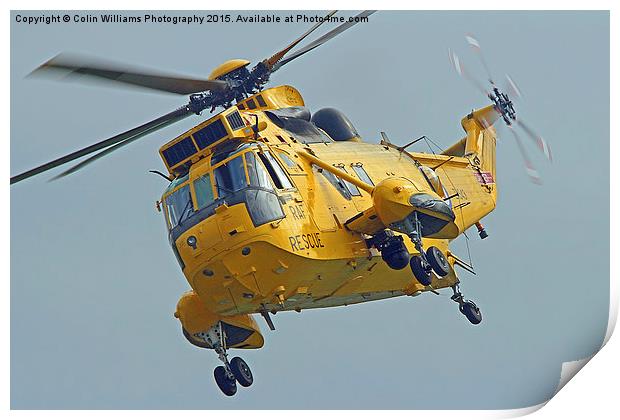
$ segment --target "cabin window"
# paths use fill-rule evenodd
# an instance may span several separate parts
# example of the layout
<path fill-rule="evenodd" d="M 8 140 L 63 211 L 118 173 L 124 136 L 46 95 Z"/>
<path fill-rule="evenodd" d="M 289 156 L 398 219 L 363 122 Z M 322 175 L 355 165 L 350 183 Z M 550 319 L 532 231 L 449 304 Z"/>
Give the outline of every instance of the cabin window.
<path fill-rule="evenodd" d="M 344 185 L 351 195 L 352 196 L 361 196 L 360 189 L 359 191 L 358 187 L 351 183 L 343 179 L 339 178 L 338 178 Z M 345 166 L 340 166 L 337 168 L 343 171 L 343 172 L 348 173 L 344 167 Z"/>
<path fill-rule="evenodd" d="M 292 168 L 297 168 L 297 165 L 293 161 L 286 153 L 280 152 L 278 154 L 283 162 L 289 167 Z"/>
<path fill-rule="evenodd" d="M 201 209 L 210 204 L 214 201 L 214 196 L 211 184 L 211 178 L 210 174 L 205 174 L 193 182 L 196 200 L 197 209 Z"/>
<path fill-rule="evenodd" d="M 436 172 L 432 168 L 425 166 L 419 166 L 418 168 L 423 175 L 425 179 L 429 185 L 433 190 L 436 193 L 441 197 L 442 197 L 444 193 L 444 189 L 442 184 Z"/>
<path fill-rule="evenodd" d="M 352 168 L 360 180 L 370 185 L 374 186 L 373 182 L 361 164 L 354 164 L 353 163 Z"/>
<path fill-rule="evenodd" d="M 166 205 L 169 227 L 173 228 L 191 216 L 194 210 L 190 192 L 189 185 L 185 185 L 166 197 L 165 201 Z"/>
<path fill-rule="evenodd" d="M 247 186 L 244 164 L 242 156 L 241 155 L 233 159 L 218 167 L 214 170 L 214 174 L 216 183 L 216 188 L 218 197 L 223 197 L 233 193 Z"/>
<path fill-rule="evenodd" d="M 321 173 L 328 181 L 329 183 L 333 185 L 344 198 L 351 201 L 351 194 L 345 185 L 344 181 L 332 173 L 317 166 L 313 164 L 313 167 L 316 171 Z"/>
<path fill-rule="evenodd" d="M 258 154 L 263 164 L 264 164 L 272 179 L 276 188 L 281 189 L 289 189 L 294 188 L 292 184 L 286 175 L 284 171 L 280 165 L 274 157 L 267 151 L 259 152 Z"/>
<path fill-rule="evenodd" d="M 257 95 L 256 99 L 260 107 L 267 107 L 267 105 L 262 96 L 261 95 Z"/>
<path fill-rule="evenodd" d="M 254 99 L 251 98 L 246 101 L 246 103 L 247 107 L 251 110 L 255 109 L 257 107 L 255 102 Z"/>

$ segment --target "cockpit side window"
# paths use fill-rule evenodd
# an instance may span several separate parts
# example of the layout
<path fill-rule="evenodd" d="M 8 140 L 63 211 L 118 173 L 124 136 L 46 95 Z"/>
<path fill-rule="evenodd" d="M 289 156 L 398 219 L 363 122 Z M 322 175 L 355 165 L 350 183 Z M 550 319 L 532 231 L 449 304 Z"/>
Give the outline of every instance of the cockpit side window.
<path fill-rule="evenodd" d="M 246 177 L 243 157 L 240 155 L 233 159 L 218 167 L 213 171 L 216 183 L 216 189 L 218 197 L 223 197 L 229 194 L 231 194 L 246 187 L 247 185 L 247 181 Z"/>
<path fill-rule="evenodd" d="M 246 153 L 244 155 L 246 162 L 247 169 L 249 180 L 250 185 L 264 188 L 269 190 L 273 190 L 273 186 L 269 175 L 260 161 L 256 157 L 254 153 Z"/>
<path fill-rule="evenodd" d="M 263 151 L 258 153 L 259 156 L 262 162 L 265 166 L 275 185 L 279 189 L 290 189 L 294 188 L 294 187 L 277 160 L 273 157 L 269 151 Z"/>
<path fill-rule="evenodd" d="M 214 196 L 212 187 L 211 182 L 211 177 L 209 173 L 208 173 L 193 181 L 194 189 L 196 200 L 197 209 L 201 209 L 212 203 L 214 200 Z"/>

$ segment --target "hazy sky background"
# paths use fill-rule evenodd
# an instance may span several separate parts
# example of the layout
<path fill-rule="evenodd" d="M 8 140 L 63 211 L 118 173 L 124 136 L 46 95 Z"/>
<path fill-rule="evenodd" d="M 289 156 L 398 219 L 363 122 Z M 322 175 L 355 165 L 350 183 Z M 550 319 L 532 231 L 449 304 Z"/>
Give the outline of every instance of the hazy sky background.
<path fill-rule="evenodd" d="M 209 116 L 192 118 L 158 132 L 59 182 L 46 182 L 60 169 L 11 186 L 11 408 L 142 408 L 146 409 L 285 408 L 313 409 L 516 408 L 536 404 L 550 397 L 557 386 L 562 362 L 586 357 L 599 348 L 607 326 L 609 297 L 609 16 L 608 12 L 381 12 L 274 74 L 271 85 L 292 84 L 299 89 L 311 111 L 330 105 L 345 111 L 366 141 L 377 142 L 382 130 L 398 145 L 425 134 L 446 147 L 463 136 L 460 119 L 473 108 L 485 106 L 489 101 L 458 77 L 448 63 L 447 48 L 455 48 L 471 72 L 483 79 L 486 74 L 462 36 L 472 31 L 481 43 L 496 79 L 509 72 L 525 95 L 516 105 L 518 114 L 538 129 L 553 147 L 554 163 L 549 165 L 528 140 L 527 148 L 545 183 L 541 188 L 529 183 L 513 139 L 501 128 L 498 153 L 499 206 L 484 222 L 491 237 L 481 242 L 473 229 L 469 246 L 478 276 L 461 273 L 463 293 L 481 306 L 484 318 L 481 325 L 471 326 L 449 298 L 449 291 L 338 308 L 276 314 L 273 333 L 258 319 L 266 341 L 263 349 L 231 352 L 249 362 L 255 377 L 254 385 L 227 399 L 214 384 L 212 370 L 219 363 L 214 352 L 194 347 L 183 338 L 179 323 L 172 315 L 179 296 L 189 288 L 168 245 L 163 218 L 154 207 L 166 183 L 146 171 L 164 168 L 157 152 L 160 145 Z M 11 13 L 11 175 L 136 126 L 186 103 L 185 97 L 137 90 L 23 79 L 32 69 L 63 50 L 81 53 L 201 77 L 229 58 L 264 59 L 302 33 L 312 24 L 76 24 L 28 25 L 15 23 L 16 12 Z M 457 255 L 468 256 L 463 239 L 454 244 Z"/>

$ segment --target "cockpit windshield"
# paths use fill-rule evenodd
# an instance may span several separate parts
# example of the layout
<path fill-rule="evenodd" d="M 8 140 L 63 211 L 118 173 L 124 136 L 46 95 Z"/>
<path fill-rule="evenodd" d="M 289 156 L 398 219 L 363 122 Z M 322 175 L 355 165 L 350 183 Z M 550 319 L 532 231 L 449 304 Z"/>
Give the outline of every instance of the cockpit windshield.
<path fill-rule="evenodd" d="M 190 217 L 194 210 L 191 198 L 189 185 L 185 185 L 178 189 L 168 196 L 165 201 L 167 210 L 168 221 L 170 228 L 173 228 L 189 217 Z"/>
<path fill-rule="evenodd" d="M 275 189 L 282 189 L 282 180 L 273 178 L 279 174 L 265 166 L 270 163 L 262 155 L 258 155 L 256 151 L 244 145 L 244 151 L 236 156 L 232 153 L 215 163 L 211 159 L 211 165 L 216 167 L 198 176 L 188 183 L 187 178 L 174 180 L 167 191 L 175 190 L 171 194 L 165 197 L 167 219 L 170 230 L 178 231 L 183 229 L 174 229 L 188 219 L 187 226 L 183 225 L 184 229 L 216 213 L 215 208 L 225 203 L 229 207 L 237 204 L 244 203 L 255 226 L 283 218 L 284 214 Z M 192 192 L 196 201 L 195 206 L 192 200 Z M 287 187 L 292 186 L 286 177 Z M 240 148 L 234 151 L 238 153 Z M 282 176 L 286 178 L 283 171 Z"/>

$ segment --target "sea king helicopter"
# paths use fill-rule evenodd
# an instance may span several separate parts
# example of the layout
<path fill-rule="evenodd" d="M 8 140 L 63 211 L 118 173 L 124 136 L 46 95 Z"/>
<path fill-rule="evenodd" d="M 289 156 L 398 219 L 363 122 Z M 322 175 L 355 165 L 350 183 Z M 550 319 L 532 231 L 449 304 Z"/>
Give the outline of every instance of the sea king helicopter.
<path fill-rule="evenodd" d="M 270 330 L 276 329 L 271 316 L 277 312 L 347 305 L 452 288 L 452 299 L 472 325 L 482 322 L 479 306 L 463 296 L 455 266 L 472 273 L 472 266 L 449 249 L 451 242 L 475 225 L 481 238 L 488 236 L 480 221 L 496 207 L 496 123 L 501 120 L 514 134 L 532 180 L 540 181 L 513 126 L 520 125 L 550 159 L 549 146 L 516 116 L 512 100 L 489 78 L 490 90 L 477 83 L 465 70 L 458 56 L 451 52 L 449 58 L 457 72 L 474 83 L 492 103 L 469 113 L 460 122 L 466 134 L 440 154 L 416 153 L 405 150 L 420 139 L 403 146 L 392 144 L 383 131 L 380 143 L 364 142 L 347 116 L 330 107 L 311 113 L 298 90 L 288 85 L 264 89 L 272 73 L 367 18 L 374 12 L 366 10 L 294 52 L 290 52 L 334 14 L 335 10 L 286 47 L 250 68 L 249 60 L 233 59 L 215 68 L 206 79 L 177 76 L 61 54 L 37 68 L 32 75 L 59 74 L 101 79 L 189 96 L 188 104 L 142 125 L 10 178 L 11 185 L 88 155 L 86 159 L 56 176 L 63 177 L 157 130 L 203 111 L 223 109 L 158 149 L 168 174 L 153 170 L 169 183 L 156 205 L 165 218 L 170 246 L 191 289 L 179 299 L 174 315 L 180 322 L 183 335 L 192 345 L 215 350 L 222 364 L 214 370 L 215 382 L 228 397 L 237 393 L 237 383 L 247 388 L 254 381 L 250 368 L 239 356 L 229 360 L 228 350 L 262 348 L 264 339 L 254 316 L 262 316 Z M 468 35 L 468 43 L 480 54 L 479 41 Z M 517 85 L 508 77 L 508 90 L 518 95 Z"/>

